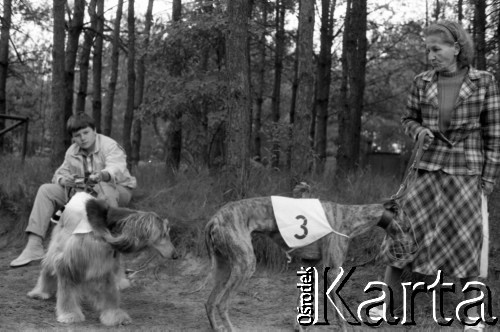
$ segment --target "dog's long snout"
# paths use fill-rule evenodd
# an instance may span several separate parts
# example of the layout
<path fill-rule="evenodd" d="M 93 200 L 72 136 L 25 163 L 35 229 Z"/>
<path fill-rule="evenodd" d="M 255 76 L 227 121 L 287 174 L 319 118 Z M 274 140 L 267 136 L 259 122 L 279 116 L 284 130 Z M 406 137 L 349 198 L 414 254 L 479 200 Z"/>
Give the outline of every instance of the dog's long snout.
<path fill-rule="evenodd" d="M 178 257 L 177 251 L 171 242 L 170 239 L 164 238 L 163 239 L 152 246 L 159 252 L 162 257 L 166 258 L 177 259 Z"/>
<path fill-rule="evenodd" d="M 404 233 L 402 234 L 408 233 L 411 228 L 409 224 L 402 222 L 398 222 L 396 219 L 396 214 L 391 211 L 385 210 L 383 214 L 377 225 L 385 230 L 388 235 L 392 238 L 396 238 L 399 234 Z"/>
<path fill-rule="evenodd" d="M 395 215 L 392 211 L 386 210 L 383 214 L 377 225 L 378 226 L 384 229 L 388 235 L 392 238 L 396 238 L 397 234 L 401 232 L 405 233 L 407 229 L 401 225 L 399 225 L 395 219 Z"/>
<path fill-rule="evenodd" d="M 393 222 L 394 214 L 394 213 L 388 210 L 385 210 L 382 215 L 377 225 L 378 226 L 386 230 L 387 230 L 388 226 Z"/>

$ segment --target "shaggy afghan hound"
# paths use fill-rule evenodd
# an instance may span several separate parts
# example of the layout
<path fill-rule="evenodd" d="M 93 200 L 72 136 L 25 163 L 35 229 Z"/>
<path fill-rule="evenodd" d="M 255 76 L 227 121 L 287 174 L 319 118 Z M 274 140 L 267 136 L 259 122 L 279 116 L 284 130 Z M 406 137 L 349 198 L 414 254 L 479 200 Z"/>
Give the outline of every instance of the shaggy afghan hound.
<path fill-rule="evenodd" d="M 149 247 L 155 248 L 164 258 L 175 258 L 175 249 L 170 240 L 168 221 L 159 217 L 156 213 L 137 211 L 129 209 L 109 207 L 104 201 L 95 199 L 89 194 L 82 192 L 74 195 L 66 206 L 58 224 L 54 229 L 47 253 L 42 262 L 42 269 L 35 288 L 27 294 L 31 298 L 47 299 L 56 294 L 57 298 L 56 311 L 58 323 L 72 323 L 84 321 L 85 317 L 81 309 L 80 303 L 83 298 L 89 299 L 100 313 L 100 322 L 108 326 L 129 324 L 131 320 L 128 314 L 119 307 L 119 281 L 124 275 L 121 269 L 120 253 L 133 253 Z"/>

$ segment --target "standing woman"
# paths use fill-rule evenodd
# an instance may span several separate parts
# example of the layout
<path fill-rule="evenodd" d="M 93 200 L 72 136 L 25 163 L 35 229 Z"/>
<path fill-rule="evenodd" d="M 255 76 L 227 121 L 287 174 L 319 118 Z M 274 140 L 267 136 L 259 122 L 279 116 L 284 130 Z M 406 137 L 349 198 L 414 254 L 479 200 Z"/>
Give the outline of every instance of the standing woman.
<path fill-rule="evenodd" d="M 404 199 L 402 210 L 412 225 L 419 250 L 404 260 L 389 259 L 390 244 L 388 239 L 382 247 L 382 252 L 388 263 L 385 274 L 385 282 L 400 294 L 402 269 L 409 265 L 412 271 L 426 275 L 436 275 L 440 269 L 443 275 L 459 278 L 462 284 L 475 279 L 480 275 L 480 256 L 482 245 L 482 202 L 493 190 L 500 163 L 500 101 L 498 87 L 493 75 L 489 72 L 477 70 L 471 66 L 473 59 L 473 45 L 470 37 L 459 23 L 448 21 L 440 21 L 425 28 L 424 33 L 428 59 L 433 69 L 415 76 L 402 121 L 405 132 L 415 140 L 424 135 L 424 146 L 417 177 Z M 467 323 L 475 321 L 479 316 L 475 306 L 468 313 Z M 473 326 L 464 325 L 465 331 L 482 331 L 484 324 Z M 473 292 L 466 292 L 465 298 L 473 298 Z M 380 311 L 375 308 L 372 313 Z"/>

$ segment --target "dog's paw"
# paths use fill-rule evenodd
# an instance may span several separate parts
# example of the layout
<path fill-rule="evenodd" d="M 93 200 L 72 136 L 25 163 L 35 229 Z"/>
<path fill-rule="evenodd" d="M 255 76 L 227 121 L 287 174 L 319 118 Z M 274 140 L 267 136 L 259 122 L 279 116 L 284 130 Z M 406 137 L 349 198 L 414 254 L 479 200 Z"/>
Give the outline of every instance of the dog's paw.
<path fill-rule="evenodd" d="M 114 309 L 110 310 L 107 310 L 102 312 L 100 316 L 100 319 L 101 323 L 107 326 L 111 326 L 126 325 L 130 324 L 133 321 L 130 317 L 124 310 L 120 309 Z"/>
<path fill-rule="evenodd" d="M 47 293 L 48 292 L 43 292 L 37 289 L 33 289 L 33 290 L 27 293 L 27 295 L 28 297 L 37 299 L 46 300 L 51 298 L 51 294 Z"/>
<path fill-rule="evenodd" d="M 73 313 L 66 313 L 58 314 L 57 317 L 57 321 L 61 323 L 68 323 L 66 324 L 82 322 L 85 320 L 85 315 L 84 317 L 83 313 L 75 313 L 71 312 Z"/>
<path fill-rule="evenodd" d="M 129 279 L 125 277 L 119 280 L 117 284 L 120 291 L 122 291 L 130 287 L 131 285 L 131 283 Z"/>

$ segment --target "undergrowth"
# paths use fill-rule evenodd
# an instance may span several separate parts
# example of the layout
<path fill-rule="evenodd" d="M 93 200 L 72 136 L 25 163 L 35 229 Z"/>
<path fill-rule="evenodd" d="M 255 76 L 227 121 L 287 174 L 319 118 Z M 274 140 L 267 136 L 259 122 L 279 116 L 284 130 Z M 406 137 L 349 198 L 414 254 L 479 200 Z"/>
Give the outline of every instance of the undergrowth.
<path fill-rule="evenodd" d="M 210 173 L 207 169 L 193 168 L 171 175 L 165 173 L 163 163 L 139 165 L 133 174 L 137 177 L 138 187 L 135 191 L 131 204 L 131 208 L 147 211 L 155 211 L 161 216 L 168 218 L 172 225 L 171 238 L 181 255 L 189 253 L 199 256 L 206 255 L 203 232 L 205 224 L 218 208 L 225 204 L 224 198 L 227 178 L 222 175 Z M 8 239 L 7 244 L 24 242 L 24 232 L 35 196 L 39 186 L 50 181 L 54 171 L 49 166 L 49 160 L 35 157 L 29 158 L 22 164 L 19 157 L 3 156 L 0 161 L 0 211 L 5 214 L 9 214 L 10 218 L 2 218 L 3 232 Z M 312 176 L 304 180 L 310 184 L 312 197 L 344 204 L 366 204 L 379 202 L 395 193 L 400 181 L 393 176 L 382 176 L 374 174 L 369 170 L 360 170 L 342 177 L 335 177 L 331 172 L 320 176 Z M 288 174 L 264 168 L 253 168 L 250 174 L 247 197 L 276 195 L 291 196 L 293 188 Z M 287 266 L 286 256 L 268 237 L 256 236 L 254 242 L 258 262 L 271 269 L 282 270 Z M 376 253 L 383 232 L 374 232 L 353 240 L 349 255 L 362 261 L 368 259 Z"/>

